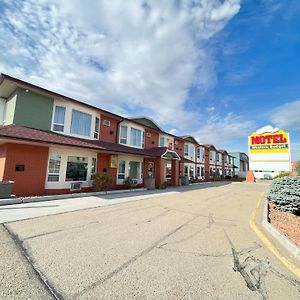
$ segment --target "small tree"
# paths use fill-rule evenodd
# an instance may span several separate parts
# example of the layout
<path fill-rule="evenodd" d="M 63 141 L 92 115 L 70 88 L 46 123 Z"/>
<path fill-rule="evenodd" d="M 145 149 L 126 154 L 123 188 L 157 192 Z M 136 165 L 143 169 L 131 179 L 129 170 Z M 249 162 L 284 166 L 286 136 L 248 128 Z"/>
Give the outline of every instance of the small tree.
<path fill-rule="evenodd" d="M 96 191 L 106 191 L 110 189 L 111 189 L 113 182 L 113 177 L 106 173 L 97 173 L 94 175 L 93 182 L 93 189 Z"/>

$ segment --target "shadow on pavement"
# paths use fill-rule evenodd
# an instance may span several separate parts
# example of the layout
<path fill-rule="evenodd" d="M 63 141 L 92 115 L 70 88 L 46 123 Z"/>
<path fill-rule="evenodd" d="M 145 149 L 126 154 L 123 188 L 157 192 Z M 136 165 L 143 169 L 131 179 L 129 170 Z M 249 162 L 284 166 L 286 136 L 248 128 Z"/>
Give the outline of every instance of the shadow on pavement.
<path fill-rule="evenodd" d="M 146 196 L 158 194 L 166 194 L 174 192 L 178 193 L 182 193 L 195 190 L 204 189 L 212 187 L 219 187 L 231 184 L 233 182 L 210 182 L 206 183 L 200 184 L 195 184 L 191 185 L 174 187 L 169 187 L 165 189 L 161 189 L 149 190 L 137 192 L 136 191 L 117 194 L 109 194 L 105 195 L 97 196 L 96 197 L 108 200 L 111 199 L 118 199 L 131 197 Z"/>

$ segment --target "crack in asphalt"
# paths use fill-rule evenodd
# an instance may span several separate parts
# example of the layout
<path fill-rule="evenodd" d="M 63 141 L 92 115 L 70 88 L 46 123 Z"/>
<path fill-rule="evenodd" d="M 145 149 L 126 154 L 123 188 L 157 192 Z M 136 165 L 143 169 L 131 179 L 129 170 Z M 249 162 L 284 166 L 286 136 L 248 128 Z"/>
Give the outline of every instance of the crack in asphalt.
<path fill-rule="evenodd" d="M 71 298 L 74 299 L 78 298 L 78 297 L 82 296 L 91 290 L 104 283 L 128 267 L 137 260 L 150 252 L 154 249 L 167 238 L 177 232 L 181 229 L 187 224 L 197 218 L 198 217 L 194 217 L 181 225 L 172 230 L 150 246 L 131 258 L 121 265 L 103 277 L 91 284 L 82 289 L 80 292 L 73 294 Z"/>
<path fill-rule="evenodd" d="M 229 224 L 220 222 L 216 222 L 214 219 L 213 213 L 209 213 L 208 216 L 204 216 L 208 219 L 207 225 L 201 228 L 192 234 L 182 239 L 176 241 L 170 242 L 164 244 L 159 246 L 159 248 L 162 248 L 167 245 L 179 244 L 180 243 L 185 242 L 193 238 L 202 232 L 207 229 L 210 229 L 212 225 L 229 226 L 236 226 L 236 224 Z M 191 225 L 192 224 L 186 224 L 185 226 Z M 198 225 L 193 224 L 192 225 L 196 226 Z M 197 218 L 199 217 L 198 215 Z"/>
<path fill-rule="evenodd" d="M 268 271 L 272 273 L 278 277 L 278 278 L 286 280 L 289 284 L 296 287 L 300 294 L 300 281 L 294 279 L 288 276 L 283 274 L 274 268 L 270 263 L 269 258 L 262 259 L 258 259 L 252 256 L 248 256 L 242 261 L 241 255 L 248 254 L 254 250 L 250 248 L 239 251 L 237 251 L 229 237 L 225 231 L 225 235 L 227 238 L 231 248 L 233 260 L 233 269 L 235 272 L 239 272 L 245 281 L 248 289 L 252 291 L 257 292 L 261 295 L 262 299 L 265 300 L 269 299 L 265 281 Z"/>
<path fill-rule="evenodd" d="M 12 231 L 4 224 L 0 224 L 12 239 L 19 250 L 21 254 L 25 259 L 29 265 L 32 269 L 36 276 L 36 277 L 53 299 L 58 300 L 64 300 L 64 298 L 61 293 L 57 291 L 53 284 L 49 282 L 49 281 L 44 274 L 38 267 L 37 264 L 33 258 L 28 252 L 25 246 L 24 247 L 24 243 L 19 237 L 19 236 Z"/>

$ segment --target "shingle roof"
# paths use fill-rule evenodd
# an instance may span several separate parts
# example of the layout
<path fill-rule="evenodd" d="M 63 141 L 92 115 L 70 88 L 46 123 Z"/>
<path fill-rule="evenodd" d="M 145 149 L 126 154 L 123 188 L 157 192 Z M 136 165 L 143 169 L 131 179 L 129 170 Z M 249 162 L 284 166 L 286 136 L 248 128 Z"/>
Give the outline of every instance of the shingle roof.
<path fill-rule="evenodd" d="M 90 140 L 72 137 L 49 131 L 35 129 L 16 125 L 7 125 L 5 126 L 0 126 L 0 138 L 5 138 L 21 140 L 42 143 L 84 148 L 104 152 L 122 153 L 154 157 L 159 157 L 167 151 L 167 147 L 157 147 L 149 149 L 140 149 L 129 147 L 123 145 L 107 142 L 96 140 Z"/>

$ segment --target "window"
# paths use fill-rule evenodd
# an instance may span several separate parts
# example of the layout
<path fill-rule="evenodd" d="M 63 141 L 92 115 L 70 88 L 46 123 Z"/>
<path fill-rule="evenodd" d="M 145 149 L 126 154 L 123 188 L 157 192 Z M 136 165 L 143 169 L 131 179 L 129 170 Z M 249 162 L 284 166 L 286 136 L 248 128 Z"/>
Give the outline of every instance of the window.
<path fill-rule="evenodd" d="M 184 173 L 187 177 L 188 173 L 188 166 L 185 166 L 184 169 Z"/>
<path fill-rule="evenodd" d="M 99 137 L 99 130 L 100 120 L 97 116 L 95 119 L 94 137 L 96 139 L 100 138 Z"/>
<path fill-rule="evenodd" d="M 97 163 L 96 158 L 93 157 L 92 159 L 91 174 L 91 179 L 92 181 L 96 172 L 96 164 L 97 166 L 96 161 Z"/>
<path fill-rule="evenodd" d="M 72 112 L 71 128 L 70 131 L 71 133 L 86 136 L 90 136 L 91 128 L 91 122 L 92 116 L 89 114 L 78 111 L 73 109 Z"/>
<path fill-rule="evenodd" d="M 143 130 L 142 135 L 142 148 L 146 147 L 145 146 L 145 133 Z"/>
<path fill-rule="evenodd" d="M 103 120 L 103 125 L 109 127 L 110 127 L 110 121 L 108 120 Z"/>
<path fill-rule="evenodd" d="M 159 144 L 160 147 L 164 147 L 165 145 L 165 141 L 164 137 L 160 137 Z"/>
<path fill-rule="evenodd" d="M 184 147 L 184 156 L 188 156 L 189 154 L 189 148 L 187 144 L 185 144 Z"/>
<path fill-rule="evenodd" d="M 200 159 L 201 155 L 201 148 L 197 148 L 197 158 Z"/>
<path fill-rule="evenodd" d="M 50 154 L 49 158 L 48 173 L 48 182 L 58 182 L 59 180 L 59 176 L 61 161 L 61 156 L 57 154 Z"/>
<path fill-rule="evenodd" d="M 123 144 L 127 144 L 127 135 L 128 127 L 123 125 L 121 125 L 120 136 L 120 143 Z"/>
<path fill-rule="evenodd" d="M 54 115 L 53 128 L 54 131 L 63 132 L 64 132 L 64 128 L 65 114 L 65 107 L 59 106 L 55 106 L 55 111 Z"/>
<path fill-rule="evenodd" d="M 68 156 L 66 174 L 66 181 L 86 181 L 87 179 L 88 159 L 87 157 Z"/>
<path fill-rule="evenodd" d="M 197 177 L 200 177 L 200 167 L 197 167 Z"/>
<path fill-rule="evenodd" d="M 125 160 L 121 160 L 119 161 L 118 170 L 118 179 L 125 179 Z"/>
<path fill-rule="evenodd" d="M 204 167 L 201 167 L 201 177 L 204 177 Z"/>
<path fill-rule="evenodd" d="M 130 179 L 139 179 L 140 177 L 140 162 L 132 161 L 130 161 L 129 164 L 129 175 Z"/>
<path fill-rule="evenodd" d="M 131 127 L 130 136 L 130 145 L 133 146 L 137 147 L 141 147 L 142 131 L 138 129 L 132 128 Z"/>

